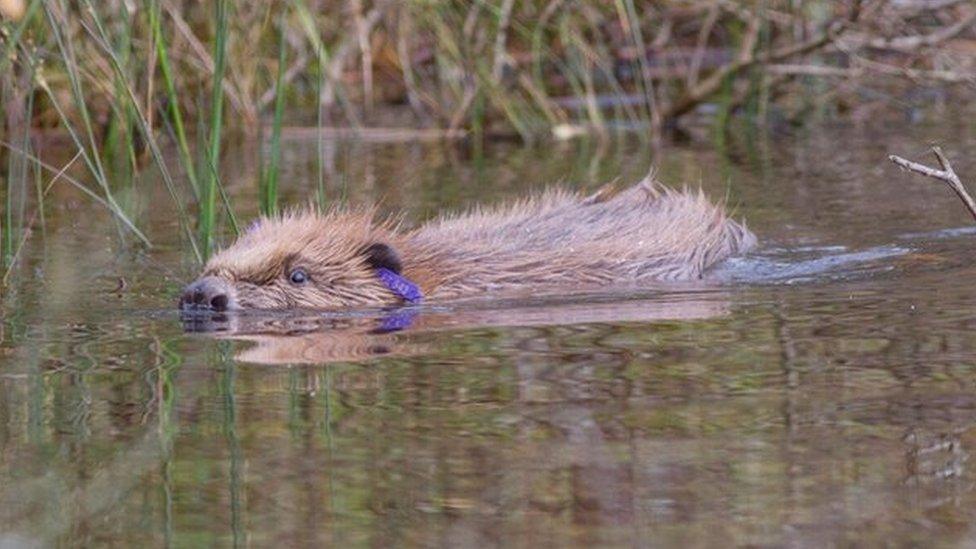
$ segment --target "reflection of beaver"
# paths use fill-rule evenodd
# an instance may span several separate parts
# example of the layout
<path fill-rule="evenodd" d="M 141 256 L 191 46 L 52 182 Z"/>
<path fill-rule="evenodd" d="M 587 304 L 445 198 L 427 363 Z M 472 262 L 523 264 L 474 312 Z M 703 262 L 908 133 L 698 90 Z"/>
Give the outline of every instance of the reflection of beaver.
<path fill-rule="evenodd" d="M 457 303 L 422 312 L 412 308 L 395 308 L 387 310 L 361 310 L 354 313 L 310 311 L 291 311 L 279 314 L 188 314 L 183 316 L 184 331 L 209 334 L 216 338 L 255 343 L 234 354 L 238 361 L 267 364 L 319 364 L 339 362 L 358 362 L 382 356 L 404 357 L 435 352 L 440 346 L 427 344 L 432 334 L 470 329 L 474 327 L 545 327 L 557 325 L 634 322 L 687 321 L 710 318 L 728 313 L 727 295 L 717 291 L 664 293 L 656 291 L 642 296 L 628 289 L 620 294 L 612 290 L 588 294 L 574 294 L 569 301 L 565 296 L 537 298 L 500 299 L 484 302 Z M 399 330 L 409 327 L 411 336 L 404 336 Z"/>
<path fill-rule="evenodd" d="M 661 187 L 648 179 L 619 194 L 605 190 L 586 198 L 559 190 L 497 209 L 478 209 L 463 215 L 440 218 L 411 231 L 400 230 L 394 223 L 376 223 L 369 212 L 294 213 L 258 221 L 232 245 L 209 260 L 201 277 L 185 288 L 180 303 L 185 309 L 286 308 L 338 308 L 363 305 L 382 305 L 431 299 L 452 299 L 519 290 L 543 291 L 662 280 L 689 280 L 701 278 L 710 266 L 755 244 L 755 237 L 742 225 L 729 219 L 722 208 L 712 204 L 700 193 L 678 192 Z"/>

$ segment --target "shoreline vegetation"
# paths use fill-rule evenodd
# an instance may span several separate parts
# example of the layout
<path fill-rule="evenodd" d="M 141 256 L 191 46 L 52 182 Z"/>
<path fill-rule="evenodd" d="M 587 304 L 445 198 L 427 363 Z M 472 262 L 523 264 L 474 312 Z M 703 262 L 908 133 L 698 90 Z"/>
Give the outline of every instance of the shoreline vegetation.
<path fill-rule="evenodd" d="M 152 245 L 117 199 L 117 173 L 135 174 L 154 168 L 172 201 L 181 230 L 197 261 L 206 260 L 221 226 L 237 232 L 238 223 L 218 170 L 226 139 L 251 136 L 265 143 L 259 186 L 260 211 L 273 214 L 279 208 L 278 177 L 283 139 L 325 140 L 351 138 L 378 141 L 506 138 L 529 143 L 587 135 L 604 140 L 625 132 L 653 144 L 703 122 L 721 134 L 734 119 L 757 125 L 801 126 L 809 120 L 829 118 L 867 120 L 972 92 L 976 86 L 976 5 L 962 0 L 764 1 L 540 1 L 302 0 L 262 3 L 172 0 L 0 0 L 0 103 L 4 107 L 0 141 L 0 184 L 3 188 L 0 248 L 5 283 L 33 226 L 43 223 L 46 196 L 54 185 L 69 184 L 101 204 L 115 217 L 121 241 Z M 52 133 L 67 139 L 73 160 L 63 165 L 47 165 L 36 141 Z M 321 166 L 318 184 L 319 205 L 325 204 Z"/>

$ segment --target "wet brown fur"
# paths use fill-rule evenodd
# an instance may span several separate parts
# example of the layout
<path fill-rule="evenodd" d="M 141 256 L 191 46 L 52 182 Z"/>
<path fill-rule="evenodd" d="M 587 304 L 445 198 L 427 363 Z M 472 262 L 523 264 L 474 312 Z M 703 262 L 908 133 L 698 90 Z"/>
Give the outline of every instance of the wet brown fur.
<path fill-rule="evenodd" d="M 701 192 L 675 191 L 663 187 L 648 179 L 618 194 L 604 189 L 588 198 L 559 189 L 505 206 L 477 209 L 463 214 L 439 218 L 413 230 L 403 230 L 395 223 L 374 221 L 374 211 L 334 210 L 323 215 L 310 211 L 289 213 L 277 218 L 262 219 L 231 246 L 211 258 L 202 275 L 216 277 L 231 288 L 233 305 L 243 308 L 334 308 L 397 303 L 399 299 L 379 281 L 365 251 L 371 244 L 387 244 L 403 264 L 403 275 L 419 285 L 427 300 L 461 298 L 508 291 L 590 287 L 610 284 L 700 279 L 712 265 L 754 246 L 755 238 L 745 226 L 728 218 L 723 208 L 709 202 Z M 289 273 L 298 266 L 308 271 L 310 281 L 298 287 L 290 282 Z"/>

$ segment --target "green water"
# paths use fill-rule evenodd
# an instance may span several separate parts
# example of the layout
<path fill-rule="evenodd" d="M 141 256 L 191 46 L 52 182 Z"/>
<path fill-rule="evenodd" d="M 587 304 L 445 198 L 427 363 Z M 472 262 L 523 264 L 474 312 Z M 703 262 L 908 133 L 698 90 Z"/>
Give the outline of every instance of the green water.
<path fill-rule="evenodd" d="M 45 226 L 32 234 L 4 303 L 0 360 L 0 546 L 101 545 L 391 546 L 740 545 L 967 545 L 976 542 L 976 474 L 968 457 L 976 443 L 975 232 L 938 232 L 972 224 L 947 188 L 899 172 L 884 159 L 889 152 L 920 157 L 931 138 L 951 142 L 959 173 L 976 175 L 976 162 L 962 154 L 976 149 L 976 133 L 968 128 L 823 128 L 806 135 L 738 138 L 724 151 L 700 143 L 647 152 L 637 141 L 604 146 L 580 142 L 527 148 L 491 143 L 479 155 L 460 145 L 327 143 L 324 156 L 328 197 L 403 212 L 408 223 L 472 204 L 514 198 L 553 182 L 590 190 L 611 179 L 637 180 L 653 160 L 667 184 L 701 186 L 714 198 L 726 197 L 762 241 L 757 253 L 727 267 L 725 284 L 663 290 L 627 290 L 426 308 L 403 331 L 373 334 L 384 314 L 242 319 L 222 333 L 187 333 L 175 309 L 178 290 L 196 271 L 161 183 L 150 173 L 117 182 L 120 200 L 155 244 L 151 251 L 120 243 L 115 225 L 98 206 L 60 186 L 49 203 Z M 313 199 L 318 183 L 315 141 L 286 138 L 282 146 L 281 202 L 296 205 Z M 221 175 L 242 220 L 257 212 L 259 168 L 254 148 L 228 149 Z"/>

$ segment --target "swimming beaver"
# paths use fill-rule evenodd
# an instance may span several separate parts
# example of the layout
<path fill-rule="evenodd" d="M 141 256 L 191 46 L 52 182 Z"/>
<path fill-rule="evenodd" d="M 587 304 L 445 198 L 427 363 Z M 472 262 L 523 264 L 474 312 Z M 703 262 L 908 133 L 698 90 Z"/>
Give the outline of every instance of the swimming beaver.
<path fill-rule="evenodd" d="M 709 202 L 702 193 L 669 190 L 648 178 L 621 193 L 606 189 L 588 197 L 556 189 L 536 197 L 497 208 L 477 208 L 469 213 L 436 219 L 414 230 L 402 230 L 396 223 L 375 221 L 372 211 L 335 210 L 322 214 L 306 210 L 258 220 L 236 242 L 211 258 L 199 279 L 185 287 L 179 303 L 182 309 L 276 309 L 297 308 L 330 309 L 367 305 L 384 305 L 466 297 L 517 290 L 545 291 L 658 280 L 688 280 L 701 278 L 708 268 L 731 255 L 744 252 L 756 243 L 755 236 L 743 225 L 729 219 L 722 208 Z"/>

